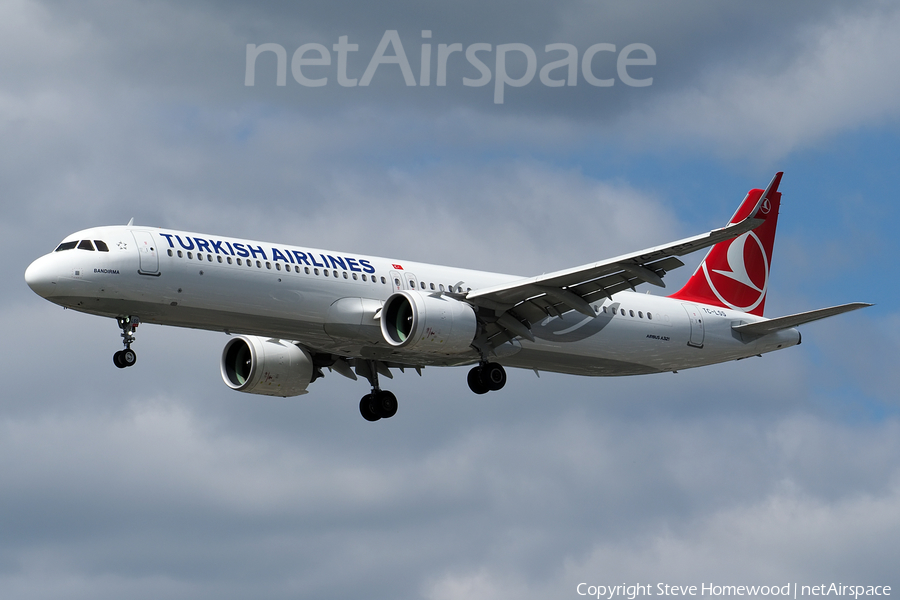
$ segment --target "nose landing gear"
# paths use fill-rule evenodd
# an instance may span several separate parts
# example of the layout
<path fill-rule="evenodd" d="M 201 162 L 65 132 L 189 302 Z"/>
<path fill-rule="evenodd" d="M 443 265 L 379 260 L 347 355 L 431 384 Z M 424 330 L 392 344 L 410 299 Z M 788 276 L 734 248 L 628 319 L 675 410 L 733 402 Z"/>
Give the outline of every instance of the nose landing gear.
<path fill-rule="evenodd" d="M 120 317 L 116 319 L 119 327 L 122 331 L 121 337 L 123 338 L 124 349 L 113 354 L 113 361 L 116 367 L 121 368 L 132 366 L 137 362 L 136 354 L 130 347 L 135 340 L 134 333 L 140 323 L 140 319 L 135 316 L 130 316 L 126 317 Z"/>

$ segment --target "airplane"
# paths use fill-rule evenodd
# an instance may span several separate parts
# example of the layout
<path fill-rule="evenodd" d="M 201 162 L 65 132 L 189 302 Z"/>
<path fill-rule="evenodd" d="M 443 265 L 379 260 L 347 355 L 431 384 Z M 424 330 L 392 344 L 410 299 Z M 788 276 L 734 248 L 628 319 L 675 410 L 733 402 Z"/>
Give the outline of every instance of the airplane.
<path fill-rule="evenodd" d="M 526 277 L 137 225 L 95 227 L 68 235 L 52 252 L 33 261 L 24 273 L 26 282 L 36 294 L 65 308 L 116 319 L 124 347 L 113 355 L 115 367 L 126 368 L 136 364 L 135 332 L 140 322 L 223 332 L 231 336 L 220 357 L 221 376 L 229 388 L 246 393 L 286 397 L 305 394 L 309 385 L 324 376 L 325 369 L 355 380 L 365 378 L 372 389 L 360 401 L 360 414 L 369 422 L 393 417 L 399 406 L 394 394 L 380 387 L 380 377 L 393 378 L 393 371 L 438 366 L 472 365 L 466 383 L 476 395 L 502 389 L 507 381 L 506 367 L 589 376 L 618 376 L 670 372 L 756 356 L 800 344 L 799 325 L 869 306 L 860 301 L 771 319 L 763 317 L 781 195 L 778 189 L 783 173 L 779 171 L 765 189 L 751 189 L 725 227 L 659 246 L 539 276 Z M 646 283 L 663 288 L 665 274 L 685 264 L 678 258 L 706 247 L 711 249 L 682 289 L 668 296 L 636 293 L 636 286 Z"/>

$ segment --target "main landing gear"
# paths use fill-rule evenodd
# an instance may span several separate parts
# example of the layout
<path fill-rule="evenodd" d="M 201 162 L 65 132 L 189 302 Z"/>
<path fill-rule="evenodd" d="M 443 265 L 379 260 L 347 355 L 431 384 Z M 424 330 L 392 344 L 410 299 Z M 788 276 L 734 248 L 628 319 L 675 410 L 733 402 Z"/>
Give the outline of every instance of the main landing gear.
<path fill-rule="evenodd" d="M 135 341 L 134 332 L 140 323 L 139 317 L 130 316 L 126 317 L 120 317 L 116 319 L 119 327 L 122 331 L 121 337 L 123 338 L 124 349 L 113 354 L 113 361 L 117 368 L 123 368 L 133 366 L 136 362 L 136 353 L 130 348 L 131 344 Z"/>
<path fill-rule="evenodd" d="M 497 391 L 503 388 L 507 380 L 507 376 L 504 368 L 498 363 L 485 362 L 471 369 L 468 374 L 467 381 L 470 388 L 475 394 L 482 394 L 492 391 Z"/>
<path fill-rule="evenodd" d="M 373 422 L 383 418 L 387 419 L 393 417 L 396 413 L 398 409 L 398 403 L 396 397 L 392 392 L 373 388 L 372 392 L 364 396 L 360 402 L 360 412 L 364 419 L 368 421 Z"/>
<path fill-rule="evenodd" d="M 378 373 L 374 361 L 367 361 L 367 371 L 366 376 L 372 387 L 372 391 L 361 399 L 359 408 L 361 414 L 365 420 L 372 422 L 382 419 L 387 419 L 393 417 L 396 413 L 398 409 L 398 403 L 395 395 L 389 391 L 385 390 L 381 390 L 378 384 Z"/>

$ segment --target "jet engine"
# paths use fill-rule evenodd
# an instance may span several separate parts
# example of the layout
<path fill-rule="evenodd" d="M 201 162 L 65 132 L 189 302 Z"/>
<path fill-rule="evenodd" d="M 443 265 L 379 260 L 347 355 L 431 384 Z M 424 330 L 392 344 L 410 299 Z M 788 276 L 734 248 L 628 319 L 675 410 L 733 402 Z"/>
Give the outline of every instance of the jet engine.
<path fill-rule="evenodd" d="M 223 350 L 220 366 L 223 379 L 231 389 L 248 393 L 284 397 L 301 395 L 307 393 L 306 389 L 312 379 L 314 370 L 313 361 L 308 351 L 288 341 L 252 336 L 236 336 L 227 343 Z"/>
<path fill-rule="evenodd" d="M 475 312 L 471 305 L 447 296 L 425 294 L 415 291 L 399 291 L 390 296 L 384 304 L 381 314 L 380 324 L 383 337 L 392 347 L 434 354 L 459 354 L 469 350 L 477 332 L 477 324 Z"/>

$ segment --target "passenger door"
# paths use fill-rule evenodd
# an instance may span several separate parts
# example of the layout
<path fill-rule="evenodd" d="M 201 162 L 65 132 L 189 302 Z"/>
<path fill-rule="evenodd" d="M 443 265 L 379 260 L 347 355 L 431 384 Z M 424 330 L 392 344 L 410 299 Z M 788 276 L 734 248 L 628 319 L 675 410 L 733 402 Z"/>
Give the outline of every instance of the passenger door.
<path fill-rule="evenodd" d="M 152 233 L 148 231 L 132 230 L 132 234 L 136 243 L 140 258 L 139 274 L 150 275 L 156 276 L 160 275 L 159 268 L 158 250 Z"/>
<path fill-rule="evenodd" d="M 703 318 L 697 305 L 684 303 L 682 305 L 687 313 L 689 318 L 690 326 L 690 333 L 688 345 L 699 348 L 703 348 L 704 339 L 705 335 L 703 323 Z"/>

